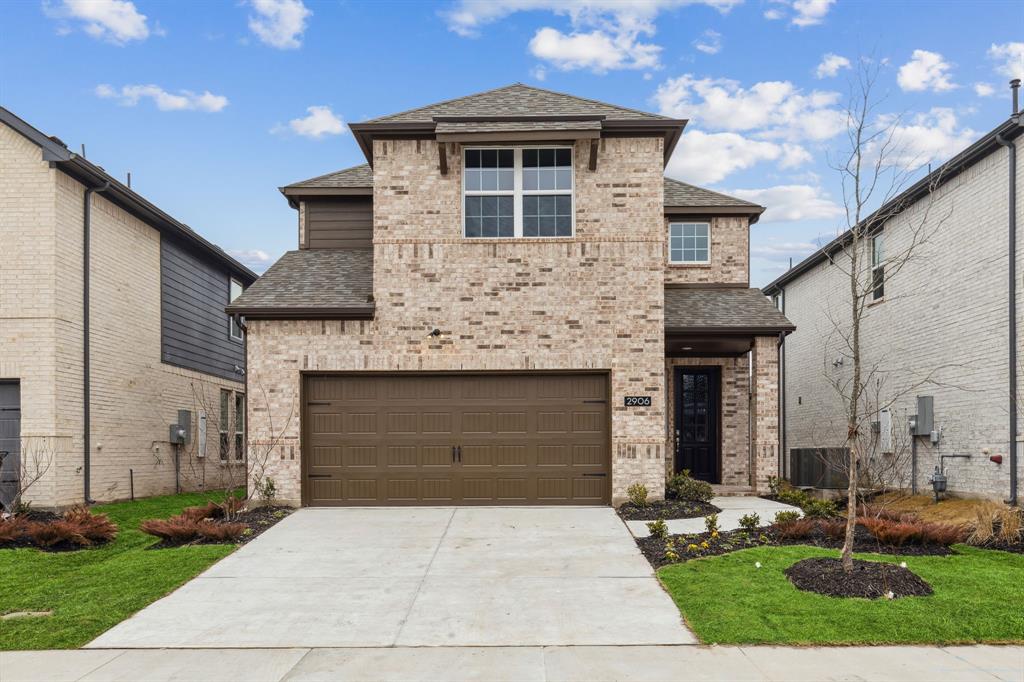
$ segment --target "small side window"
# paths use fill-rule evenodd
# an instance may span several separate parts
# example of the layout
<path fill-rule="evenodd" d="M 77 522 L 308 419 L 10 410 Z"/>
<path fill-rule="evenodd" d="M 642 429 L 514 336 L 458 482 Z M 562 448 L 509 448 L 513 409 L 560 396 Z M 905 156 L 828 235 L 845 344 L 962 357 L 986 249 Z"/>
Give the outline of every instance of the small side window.
<path fill-rule="evenodd" d="M 220 394 L 219 438 L 219 457 L 220 461 L 225 463 L 229 460 L 229 455 L 231 442 L 229 434 L 230 422 L 231 391 L 221 389 Z"/>
<path fill-rule="evenodd" d="M 229 323 L 230 325 L 229 333 L 231 339 L 239 341 L 243 340 L 243 332 L 235 317 L 231 315 Z M 233 302 L 243 291 L 243 287 L 239 280 L 230 279 L 229 302 Z"/>
<path fill-rule="evenodd" d="M 878 300 L 884 297 L 885 271 L 884 234 L 878 234 L 872 238 L 871 244 L 872 248 L 871 272 L 872 282 L 872 300 Z"/>
<path fill-rule="evenodd" d="M 244 430 L 246 414 L 245 394 L 241 393 L 235 393 L 235 422 L 234 449 L 235 459 L 239 461 L 245 459 L 245 449 Z"/>
<path fill-rule="evenodd" d="M 670 223 L 669 228 L 669 262 L 675 264 L 710 264 L 710 223 Z"/>

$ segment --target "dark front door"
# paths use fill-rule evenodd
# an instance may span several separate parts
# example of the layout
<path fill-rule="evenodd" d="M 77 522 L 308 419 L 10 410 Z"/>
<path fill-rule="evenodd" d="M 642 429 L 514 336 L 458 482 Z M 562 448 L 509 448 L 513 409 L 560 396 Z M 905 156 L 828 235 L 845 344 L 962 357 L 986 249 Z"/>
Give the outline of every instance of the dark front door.
<path fill-rule="evenodd" d="M 689 470 L 694 478 L 714 483 L 720 482 L 719 396 L 720 392 L 720 373 L 718 367 L 677 367 L 675 371 L 675 467 L 676 471 Z"/>

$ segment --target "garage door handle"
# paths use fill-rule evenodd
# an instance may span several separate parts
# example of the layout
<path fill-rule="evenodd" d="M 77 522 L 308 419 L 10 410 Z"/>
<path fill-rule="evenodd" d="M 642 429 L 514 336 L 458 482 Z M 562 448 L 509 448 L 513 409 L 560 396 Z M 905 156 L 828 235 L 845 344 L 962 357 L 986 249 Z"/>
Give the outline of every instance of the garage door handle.
<path fill-rule="evenodd" d="M 308 474 L 307 477 L 310 478 L 331 478 L 330 474 Z"/>
<path fill-rule="evenodd" d="M 326 400 L 309 400 L 306 405 L 330 405 L 332 401 Z"/>
<path fill-rule="evenodd" d="M 606 477 L 607 473 L 601 472 L 603 473 L 586 473 L 582 474 L 582 476 L 587 477 Z"/>

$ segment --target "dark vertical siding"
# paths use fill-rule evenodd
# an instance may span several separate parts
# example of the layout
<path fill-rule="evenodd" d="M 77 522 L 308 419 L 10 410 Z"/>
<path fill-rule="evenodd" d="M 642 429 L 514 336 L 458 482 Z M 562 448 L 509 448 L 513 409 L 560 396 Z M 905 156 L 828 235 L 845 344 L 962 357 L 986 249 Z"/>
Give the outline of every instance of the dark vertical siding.
<path fill-rule="evenodd" d="M 348 248 L 372 248 L 372 198 L 360 196 L 355 197 L 309 198 L 305 199 L 306 240 L 307 248 L 317 249 Z"/>
<path fill-rule="evenodd" d="M 229 301 L 230 273 L 192 253 L 179 243 L 165 237 L 161 241 L 161 312 L 162 358 L 163 362 L 242 382 L 243 377 L 234 370 L 235 366 L 245 368 L 244 343 L 230 338 L 229 318 L 224 309 Z"/>

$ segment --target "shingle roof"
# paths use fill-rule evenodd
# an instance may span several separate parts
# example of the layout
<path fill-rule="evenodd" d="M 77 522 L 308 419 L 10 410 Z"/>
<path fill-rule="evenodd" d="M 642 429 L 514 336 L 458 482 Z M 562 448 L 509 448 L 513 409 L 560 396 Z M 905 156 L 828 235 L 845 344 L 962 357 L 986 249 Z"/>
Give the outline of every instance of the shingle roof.
<path fill-rule="evenodd" d="M 775 333 L 792 330 L 796 328 L 771 302 L 758 288 L 723 288 L 665 288 L 665 331 L 700 331 L 737 332 L 760 331 L 766 333 Z"/>
<path fill-rule="evenodd" d="M 373 172 L 368 163 L 356 166 L 337 171 L 287 185 L 284 189 L 304 188 L 373 188 Z"/>
<path fill-rule="evenodd" d="M 252 319 L 267 318 L 297 318 L 324 319 L 332 317 L 372 317 L 373 263 L 373 249 L 312 249 L 287 252 L 228 307 L 228 312 L 242 314 Z"/>
<path fill-rule="evenodd" d="M 512 132 L 561 131 L 601 130 L 601 122 L 597 120 L 585 121 L 562 120 L 558 121 L 444 121 L 438 122 L 435 130 L 436 134 L 457 133 Z"/>
<path fill-rule="evenodd" d="M 672 120 L 667 117 L 597 101 L 516 83 L 511 85 L 372 119 L 365 123 L 431 122 L 437 116 L 561 116 L 602 116 L 612 120 Z"/>
<path fill-rule="evenodd" d="M 666 177 L 664 183 L 664 202 L 666 206 L 682 206 L 689 207 L 712 206 L 724 206 L 747 207 L 759 209 L 763 208 L 757 204 L 699 187 Z"/>

